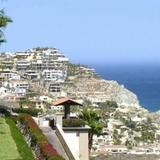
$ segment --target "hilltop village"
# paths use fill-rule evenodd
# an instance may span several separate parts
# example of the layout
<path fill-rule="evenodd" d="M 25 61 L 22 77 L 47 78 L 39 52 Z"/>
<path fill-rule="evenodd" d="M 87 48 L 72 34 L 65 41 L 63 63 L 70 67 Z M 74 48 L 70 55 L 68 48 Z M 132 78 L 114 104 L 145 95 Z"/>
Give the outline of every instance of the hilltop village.
<path fill-rule="evenodd" d="M 47 115 L 59 112 L 63 112 L 63 106 L 54 106 L 53 101 L 59 98 L 66 97 L 73 98 L 84 105 L 81 107 L 75 107 L 71 109 L 71 116 L 76 117 L 84 106 L 92 107 L 101 117 L 101 121 L 103 125 L 102 133 L 98 136 L 96 134 L 93 138 L 93 143 L 91 153 L 93 157 L 101 155 L 118 153 L 122 154 L 126 153 L 131 154 L 149 154 L 160 155 L 160 128 L 159 121 L 160 123 L 159 113 L 150 113 L 139 105 L 138 99 L 136 95 L 115 81 L 110 81 L 102 79 L 96 72 L 95 70 L 83 65 L 77 65 L 70 63 L 68 58 L 67 58 L 56 48 L 44 48 L 36 47 L 38 48 L 29 49 L 25 51 L 12 53 L 8 52 L 1 53 L 0 58 L 0 105 L 6 105 L 13 108 L 33 108 L 41 110 L 41 114 Z"/>

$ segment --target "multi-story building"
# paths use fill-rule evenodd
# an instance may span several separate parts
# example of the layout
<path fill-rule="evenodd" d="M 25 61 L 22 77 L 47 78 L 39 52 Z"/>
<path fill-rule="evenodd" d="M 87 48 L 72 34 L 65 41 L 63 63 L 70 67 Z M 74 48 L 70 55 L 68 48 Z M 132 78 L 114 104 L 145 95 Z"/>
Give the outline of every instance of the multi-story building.
<path fill-rule="evenodd" d="M 16 52 L 15 54 L 15 58 L 22 59 L 26 59 L 29 55 L 30 57 L 30 53 L 28 52 Z"/>
<path fill-rule="evenodd" d="M 40 77 L 40 76 L 36 71 L 32 70 L 27 70 L 29 71 L 25 71 L 24 75 L 26 78 L 32 80 L 41 78 Z"/>
<path fill-rule="evenodd" d="M 20 76 L 16 71 L 8 70 L 1 70 L 0 72 L 0 76 L 3 77 L 5 78 L 3 79 L 11 80 L 15 79 L 16 80 L 20 80 Z"/>
<path fill-rule="evenodd" d="M 7 54 L 3 54 L 0 56 L 1 64 L 4 62 L 4 66 L 14 70 L 8 71 L 0 75 L 2 83 L 4 81 L 3 80 L 7 79 L 11 82 L 7 84 L 9 88 L 14 88 L 14 91 L 21 92 L 24 88 L 23 92 L 28 89 L 26 89 L 22 84 L 16 84 L 16 82 L 12 83 L 11 80 L 16 79 L 27 78 L 28 80 L 32 80 L 32 85 L 35 86 L 37 85 L 34 83 L 37 83 L 38 89 L 45 90 L 45 93 L 49 93 L 47 92 L 59 94 L 61 91 L 61 85 L 65 80 L 67 76 L 67 64 L 69 60 L 57 49 L 55 48 L 36 48 L 21 52 L 17 52 L 12 56 Z M 6 59 L 7 57 L 8 61 L 6 63 Z M 15 71 L 15 70 L 17 70 L 17 76 Z M 40 84 L 43 84 L 42 87 Z M 43 87 L 44 84 L 45 87 Z"/>
<path fill-rule="evenodd" d="M 54 48 L 50 49 L 42 49 L 37 51 L 36 49 L 36 57 L 32 62 L 32 69 L 37 70 L 52 70 L 57 69 L 66 70 L 66 64 L 67 64 L 69 60 L 64 55 L 60 53 L 60 51 Z"/>
<path fill-rule="evenodd" d="M 49 86 L 48 90 L 50 91 L 48 92 L 56 93 L 60 93 L 61 89 L 61 84 L 59 83 L 50 83 Z"/>
<path fill-rule="evenodd" d="M 26 70 L 30 69 L 31 62 L 27 60 L 18 60 L 16 63 L 16 69 L 19 70 Z"/>
<path fill-rule="evenodd" d="M 40 59 L 34 59 L 36 60 L 32 60 L 31 64 L 31 68 L 34 70 L 43 70 L 44 69 L 44 65 L 42 60 Z"/>
<path fill-rule="evenodd" d="M 14 67 L 14 62 L 10 60 L 3 60 L 5 61 L 1 61 L 1 68 L 4 69 L 8 68 L 9 69 L 13 69 Z"/>
<path fill-rule="evenodd" d="M 10 80 L 12 81 L 7 81 L 3 82 L 3 86 L 4 86 L 11 89 L 23 89 L 28 90 L 29 88 L 29 83 L 27 81 L 19 80 Z"/>
<path fill-rule="evenodd" d="M 65 71 L 59 70 L 44 70 L 42 73 L 42 75 L 45 81 L 51 81 L 64 82 L 67 75 Z"/>

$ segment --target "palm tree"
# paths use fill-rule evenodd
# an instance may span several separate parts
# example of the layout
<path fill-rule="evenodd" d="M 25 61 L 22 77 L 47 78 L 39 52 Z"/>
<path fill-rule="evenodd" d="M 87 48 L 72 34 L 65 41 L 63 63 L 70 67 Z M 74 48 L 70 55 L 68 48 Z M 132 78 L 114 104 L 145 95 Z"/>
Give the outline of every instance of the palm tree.
<path fill-rule="evenodd" d="M 93 135 L 100 135 L 102 131 L 103 125 L 101 121 L 100 123 L 100 118 L 96 111 L 93 110 L 93 109 L 85 107 L 81 112 L 81 113 L 79 117 L 83 120 L 84 120 L 85 124 L 87 124 L 91 129 L 89 131 L 89 150 L 91 150 L 93 142 Z"/>
<path fill-rule="evenodd" d="M 0 11 L 0 43 L 1 43 L 5 42 L 5 38 L 4 35 L 3 30 L 8 24 L 8 23 L 12 22 L 11 18 L 5 15 L 5 13 L 3 9 L 1 10 Z"/>

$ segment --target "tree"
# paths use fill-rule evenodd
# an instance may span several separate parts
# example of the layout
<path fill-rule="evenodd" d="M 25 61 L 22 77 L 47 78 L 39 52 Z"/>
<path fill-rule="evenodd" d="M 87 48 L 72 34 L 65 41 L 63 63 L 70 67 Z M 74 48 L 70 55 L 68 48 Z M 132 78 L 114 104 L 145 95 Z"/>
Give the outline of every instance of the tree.
<path fill-rule="evenodd" d="M 114 145 L 120 145 L 121 144 L 121 140 L 120 140 L 122 136 L 118 133 L 117 129 L 114 129 L 113 132 L 113 136 L 112 134 L 113 138 L 113 141 Z"/>
<path fill-rule="evenodd" d="M 28 99 L 26 98 L 22 98 L 24 99 L 20 99 L 19 104 L 20 108 L 23 108 L 23 106 L 28 106 L 29 107 L 33 106 L 32 102 Z"/>
<path fill-rule="evenodd" d="M 125 143 L 125 145 L 126 145 L 128 149 L 132 149 L 134 144 L 133 143 L 131 140 L 127 139 Z"/>
<path fill-rule="evenodd" d="M 136 129 L 136 123 L 135 122 L 131 120 L 131 118 L 126 119 L 128 120 L 124 120 L 125 125 L 129 128 L 133 130 Z"/>
<path fill-rule="evenodd" d="M 1 9 L 0 12 L 0 43 L 6 42 L 5 41 L 5 37 L 3 31 L 6 26 L 11 22 L 12 22 L 11 18 L 5 15 L 5 13 L 3 9 Z"/>
<path fill-rule="evenodd" d="M 112 101 L 105 101 L 107 102 L 102 102 L 97 105 L 99 105 L 101 114 L 103 118 L 109 117 L 110 113 L 112 113 L 116 111 L 116 108 L 118 108 L 118 106 L 116 102 Z"/>
<path fill-rule="evenodd" d="M 141 127 L 141 135 L 142 133 L 141 140 L 144 142 L 149 143 L 153 143 L 155 140 L 155 134 L 156 128 L 152 122 L 151 118 L 147 118 L 146 124 L 145 122 Z"/>
<path fill-rule="evenodd" d="M 99 106 L 103 109 L 107 111 L 112 112 L 116 110 L 117 107 L 118 109 L 118 106 L 116 102 L 114 101 L 105 101 L 107 102 L 103 102 L 99 103 Z"/>
<path fill-rule="evenodd" d="M 101 117 L 99 117 L 99 116 L 96 111 L 95 111 L 91 108 L 89 108 L 85 107 L 81 112 L 80 116 L 79 117 L 84 120 L 85 124 L 87 124 L 91 129 L 89 131 L 89 150 L 91 150 L 93 142 L 93 135 L 97 135 L 97 136 L 101 134 L 103 126 L 102 122 L 100 122 Z"/>

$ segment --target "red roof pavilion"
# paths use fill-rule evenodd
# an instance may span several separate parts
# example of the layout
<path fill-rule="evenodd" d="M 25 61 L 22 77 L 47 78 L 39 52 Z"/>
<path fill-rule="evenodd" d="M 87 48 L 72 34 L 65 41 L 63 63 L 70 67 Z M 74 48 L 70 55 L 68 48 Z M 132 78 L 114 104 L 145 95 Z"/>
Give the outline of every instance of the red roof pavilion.
<path fill-rule="evenodd" d="M 53 105 L 56 106 L 63 105 L 64 107 L 64 112 L 65 116 L 64 117 L 68 119 L 70 115 L 70 106 L 73 105 L 77 105 L 82 106 L 82 104 L 78 102 L 76 102 L 76 101 L 71 99 L 67 97 L 63 98 L 61 98 L 56 100 L 56 101 L 53 102 Z"/>

